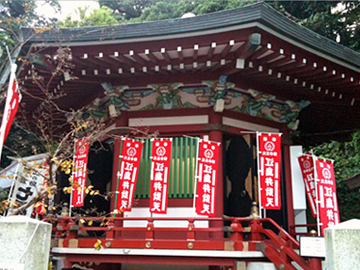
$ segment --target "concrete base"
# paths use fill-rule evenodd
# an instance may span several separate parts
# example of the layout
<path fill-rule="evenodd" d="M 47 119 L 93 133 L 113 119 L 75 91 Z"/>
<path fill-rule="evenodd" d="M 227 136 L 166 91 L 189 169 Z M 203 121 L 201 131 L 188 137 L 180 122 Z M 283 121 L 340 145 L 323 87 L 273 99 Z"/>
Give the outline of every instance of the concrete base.
<path fill-rule="evenodd" d="M 247 270 L 275 270 L 277 269 L 273 263 L 259 262 L 249 262 L 247 266 Z"/>
<path fill-rule="evenodd" d="M 329 270 L 360 269 L 360 220 L 354 219 L 349 221 L 341 223 L 333 227 L 325 229 L 326 260 L 325 261 L 326 269 Z"/>
<path fill-rule="evenodd" d="M 187 266 L 181 265 L 152 265 L 150 264 L 145 266 L 142 264 L 137 264 L 139 265 L 133 264 L 122 264 L 121 266 L 121 270 L 145 270 L 143 269 L 152 270 L 199 270 L 208 270 L 209 268 L 208 266 L 194 265 L 195 266 L 189 265 L 185 265 Z"/>
<path fill-rule="evenodd" d="M 14 269 L 39 270 L 48 270 L 51 235 L 52 224 L 45 223 L 37 220 L 22 216 L 12 216 L 10 217 L 6 217 L 0 218 L 0 270 L 4 263 L 12 265 Z"/>

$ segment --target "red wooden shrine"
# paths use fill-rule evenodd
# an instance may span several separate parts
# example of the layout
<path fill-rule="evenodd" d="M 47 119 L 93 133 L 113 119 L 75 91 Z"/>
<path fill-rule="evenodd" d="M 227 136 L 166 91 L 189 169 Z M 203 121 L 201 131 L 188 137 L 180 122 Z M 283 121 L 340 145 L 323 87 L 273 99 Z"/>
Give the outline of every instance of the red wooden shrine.
<path fill-rule="evenodd" d="M 38 74 L 48 79 L 51 75 L 41 55 L 55 55 L 59 45 L 71 48 L 70 58 L 73 68 L 63 74 L 57 75 L 50 85 L 55 94 L 61 91 L 67 94 L 58 100 L 60 108 L 86 108 L 89 116 L 107 119 L 109 134 L 117 135 L 106 140 L 113 154 L 111 187 L 107 190 L 116 191 L 121 143 L 120 135 L 127 134 L 136 129 L 152 134 L 156 132 L 159 138 L 172 138 L 172 168 L 169 175 L 168 209 L 166 215 L 149 213 L 149 165 L 140 168 L 132 211 L 106 219 L 85 217 L 85 221 L 94 219 L 96 226 L 87 227 L 69 217 L 61 217 L 54 229 L 52 255 L 64 258 L 68 268 L 75 264 L 86 265 L 95 269 L 175 268 L 180 265 L 192 269 L 223 266 L 242 270 L 251 263 L 271 262 L 280 269 L 294 269 L 293 261 L 304 269 L 322 269 L 317 259 L 301 258 L 295 251 L 299 246 L 295 235 L 306 234 L 306 212 L 305 192 L 298 180 L 302 173 L 294 162 L 301 153 L 301 145 L 311 145 L 327 140 L 348 138 L 350 131 L 359 126 L 360 55 L 293 22 L 263 2 L 242 8 L 188 18 L 125 25 L 79 28 L 53 29 L 43 32 L 24 27 L 21 32 L 25 42 L 17 56 L 28 60 L 39 69 Z M 280 182 L 281 210 L 267 210 L 260 220 L 252 202 L 258 203 L 256 148 L 255 132 L 282 133 Z M 193 213 L 194 161 L 196 147 L 193 140 L 198 138 L 220 143 L 216 188 L 215 217 L 200 217 Z M 24 87 L 35 95 L 39 90 L 30 77 L 28 65 L 23 65 L 19 75 L 24 81 Z M 24 96 L 23 101 L 29 111 L 39 111 L 38 102 Z M 101 241 L 102 249 L 98 251 L 93 247 L 97 240 Z M 110 209 L 116 204 L 113 196 Z"/>

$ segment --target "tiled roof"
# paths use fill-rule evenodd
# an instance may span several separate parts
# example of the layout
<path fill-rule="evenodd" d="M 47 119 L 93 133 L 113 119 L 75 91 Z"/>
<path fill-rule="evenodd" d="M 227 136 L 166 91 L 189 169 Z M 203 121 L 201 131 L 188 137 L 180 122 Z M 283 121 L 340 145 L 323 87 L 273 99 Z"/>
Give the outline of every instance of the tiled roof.
<path fill-rule="evenodd" d="M 244 7 L 226 11 L 211 13 L 190 18 L 181 18 L 150 22 L 124 25 L 74 28 L 67 28 L 55 29 L 34 35 L 34 30 L 31 28 L 22 28 L 22 33 L 24 40 L 28 39 L 31 35 L 29 42 L 62 42 L 60 41 L 73 42 L 108 41 L 115 40 L 145 38 L 158 37 L 178 34 L 183 35 L 204 31 L 215 31 L 218 29 L 237 26 L 257 22 L 290 39 L 318 51 L 336 58 L 354 66 L 360 67 L 360 54 L 355 52 L 350 49 L 324 37 L 308 29 L 297 24 L 286 17 L 264 2 L 260 2 L 255 4 Z"/>

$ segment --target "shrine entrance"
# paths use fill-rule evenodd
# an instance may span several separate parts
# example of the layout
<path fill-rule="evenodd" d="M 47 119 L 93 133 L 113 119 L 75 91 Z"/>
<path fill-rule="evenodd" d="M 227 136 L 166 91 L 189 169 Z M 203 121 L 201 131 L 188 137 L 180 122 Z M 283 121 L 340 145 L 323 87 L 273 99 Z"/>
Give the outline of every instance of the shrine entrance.
<path fill-rule="evenodd" d="M 244 217 L 250 215 L 250 209 L 253 201 L 256 201 L 256 194 L 258 189 L 256 187 L 256 180 L 253 174 L 255 162 L 252 152 L 252 140 L 250 135 L 244 136 L 226 136 L 224 139 L 225 156 L 224 154 L 224 179 L 227 180 L 223 182 L 225 186 L 224 191 L 224 214 L 233 217 Z"/>
<path fill-rule="evenodd" d="M 225 135 L 223 143 L 224 153 L 223 160 L 224 158 L 224 214 L 233 217 L 249 217 L 252 204 L 252 202 L 258 202 L 258 192 L 259 190 L 257 178 L 257 162 L 256 135 L 251 133 L 237 136 L 233 135 Z M 282 171 L 281 192 L 281 198 L 282 210 L 268 210 L 262 213 L 263 217 L 268 217 L 274 219 L 281 227 L 287 227 L 286 214 L 287 209 L 286 200 L 286 188 L 285 183 L 284 174 Z"/>

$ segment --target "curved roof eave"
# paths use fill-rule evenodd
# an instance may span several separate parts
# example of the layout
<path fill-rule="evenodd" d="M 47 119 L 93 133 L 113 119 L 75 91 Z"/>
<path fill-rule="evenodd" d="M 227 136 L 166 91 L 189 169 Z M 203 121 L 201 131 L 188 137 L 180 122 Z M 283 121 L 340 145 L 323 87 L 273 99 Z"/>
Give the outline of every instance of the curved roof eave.
<path fill-rule="evenodd" d="M 360 73 L 360 54 L 344 46 L 322 36 L 304 27 L 299 25 L 287 18 L 264 2 L 260 2 L 255 4 L 240 8 L 231 10 L 207 14 L 191 18 L 175 19 L 125 25 L 72 28 L 55 29 L 38 34 L 31 28 L 22 28 L 22 33 L 24 40 L 29 39 L 29 43 L 39 45 L 60 44 L 75 46 L 84 45 L 84 41 L 88 45 L 124 43 L 132 41 L 140 42 L 151 40 L 160 40 L 196 36 L 242 29 L 256 26 L 288 42 L 329 60 Z"/>

